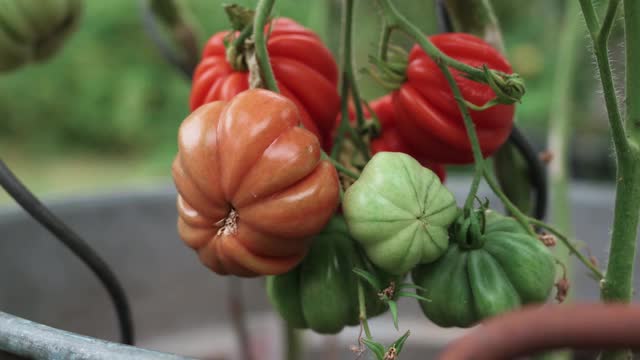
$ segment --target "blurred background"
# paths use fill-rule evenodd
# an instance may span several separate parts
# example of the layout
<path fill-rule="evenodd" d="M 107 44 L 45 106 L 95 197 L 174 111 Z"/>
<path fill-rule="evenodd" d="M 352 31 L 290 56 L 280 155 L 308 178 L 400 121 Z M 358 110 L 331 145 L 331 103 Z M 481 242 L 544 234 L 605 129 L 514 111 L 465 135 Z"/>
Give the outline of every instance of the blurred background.
<path fill-rule="evenodd" d="M 176 152 L 176 132 L 181 122 L 188 114 L 189 80 L 164 60 L 144 31 L 139 0 L 88 1 L 78 30 L 49 62 L 26 66 L 13 73 L 0 75 L 0 156 L 30 188 L 101 254 L 117 273 L 130 297 L 141 346 L 209 359 L 234 358 L 214 354 L 235 354 L 224 295 L 227 278 L 212 275 L 178 239 L 175 229 L 175 191 L 171 183 L 170 165 Z M 24 213 L 2 192 L 0 196 L 0 234 L 9 234 L 0 244 L 0 265 L 0 305 L 4 311 L 67 330 L 111 340 L 117 339 L 116 324 L 108 297 L 83 264 Z M 590 244 L 595 257 L 605 260 L 612 209 L 614 168 L 606 115 L 584 28 L 573 88 L 571 154 L 572 177 L 582 183 L 572 187 L 572 203 L 577 237 Z M 549 0 L 527 1 L 493 0 L 503 31 L 509 58 L 515 71 L 526 79 L 527 93 L 517 108 L 518 123 L 540 152 L 546 148 L 547 129 L 561 25 L 566 1 Z M 290 17 L 315 30 L 337 56 L 339 49 L 340 0 L 278 0 L 275 15 Z M 246 306 L 253 313 L 250 323 L 258 351 L 278 353 L 278 320 L 268 306 L 260 278 L 245 281 Z M 422 320 L 414 301 L 402 306 L 401 325 L 416 330 L 409 358 L 422 358 L 459 334 L 457 330 L 443 331 Z M 373 1 L 357 1 L 354 44 L 356 68 L 367 67 L 367 55 L 374 52 L 381 24 Z M 230 28 L 220 0 L 182 0 L 202 45 L 214 32 Z M 436 32 L 435 1 L 397 0 L 397 7 L 428 34 Z M 577 298 L 598 299 L 598 286 L 579 266 L 575 283 Z M 619 25 L 611 36 L 611 52 L 615 73 L 622 75 L 621 30 Z M 362 94 L 369 101 L 385 92 L 363 73 L 358 78 Z M 468 189 L 468 178 L 451 176 L 448 183 L 461 202 Z M 338 339 L 340 350 L 352 344 L 358 328 L 351 328 Z M 406 47 L 411 45 L 407 38 L 397 34 L 392 41 Z M 449 174 L 462 174 L 469 170 L 465 167 L 449 167 Z M 386 342 L 394 339 L 396 332 L 378 333 Z M 235 0 L 238 4 L 254 7 L 256 0 Z M 326 347 L 323 339 L 309 338 L 319 348 Z M 481 193 L 497 202 L 483 186 Z M 377 324 L 390 323 L 387 316 Z"/>
<path fill-rule="evenodd" d="M 164 61 L 143 30 L 139 1 L 129 0 L 88 1 L 78 30 L 52 60 L 42 64 L 30 65 L 8 75 L 0 75 L 0 152 L 5 160 L 25 182 L 41 195 L 62 195 L 132 185 L 141 185 L 170 179 L 170 163 L 176 151 L 176 129 L 188 113 L 189 81 Z M 540 150 L 545 146 L 547 119 L 557 51 L 559 27 L 563 17 L 564 2 L 543 0 L 534 2 L 493 1 L 504 33 L 509 56 L 514 68 L 527 81 L 527 93 L 518 109 L 518 122 Z M 575 125 L 573 164 L 574 176 L 595 181 L 611 180 L 613 172 L 606 119 L 592 64 L 592 58 L 583 36 L 574 97 L 576 103 L 572 114 Z M 311 1 L 302 6 L 298 0 L 278 0 L 276 14 L 293 18 L 318 32 L 336 55 L 339 47 L 340 2 L 335 0 Z M 356 67 L 367 67 L 367 55 L 375 49 L 380 23 L 373 1 L 358 1 L 356 10 L 355 39 Z M 202 44 L 215 32 L 229 27 L 219 0 L 183 0 Z M 435 33 L 436 23 L 433 1 L 405 0 L 396 2 L 401 11 L 428 34 Z M 372 99 L 384 92 L 363 73 L 358 79 L 365 98 Z M 408 39 L 400 35 L 393 38 L 398 43 L 409 47 Z M 620 30 L 613 34 L 612 44 L 620 43 Z M 241 5 L 254 6 L 255 0 L 235 1 Z M 1 193 L 0 202 L 8 202 L 8 197 Z M 621 47 L 612 46 L 613 57 Z"/>

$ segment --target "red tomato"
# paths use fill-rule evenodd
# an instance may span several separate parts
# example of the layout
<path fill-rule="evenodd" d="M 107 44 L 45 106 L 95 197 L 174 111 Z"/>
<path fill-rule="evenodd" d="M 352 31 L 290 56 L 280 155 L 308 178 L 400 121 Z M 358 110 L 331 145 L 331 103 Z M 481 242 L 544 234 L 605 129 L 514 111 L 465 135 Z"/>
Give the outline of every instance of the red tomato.
<path fill-rule="evenodd" d="M 410 53 L 407 71 L 407 81 L 393 93 L 393 104 L 398 121 L 397 128 L 404 141 L 418 154 L 438 163 L 472 163 L 473 159 L 471 148 L 461 114 L 447 82 L 437 65 L 416 44 Z M 512 74 L 511 66 L 500 53 L 478 37 L 462 33 L 447 33 L 429 37 L 433 44 L 450 57 L 469 65 L 477 67 L 487 64 L 489 68 Z M 474 122 L 483 154 L 488 157 L 506 141 L 513 126 L 514 105 L 498 105 L 482 112 L 470 111 Z M 468 79 L 455 69 L 451 70 L 464 98 L 475 105 L 482 105 L 496 96 L 489 86 Z"/>
<path fill-rule="evenodd" d="M 322 144 L 322 139 L 329 136 L 334 124 L 335 114 L 339 111 L 340 99 L 337 91 L 338 71 L 334 58 L 316 34 L 290 19 L 280 18 L 273 21 L 273 28 L 265 31 L 269 35 L 267 46 L 273 70 L 281 93 L 296 104 L 300 112 L 303 126 L 318 136 Z M 202 59 L 194 73 L 190 102 L 190 107 L 192 111 L 206 103 L 219 100 L 228 101 L 239 93 L 248 89 L 248 73 L 234 70 L 226 58 L 226 51 L 223 41 L 228 32 L 221 32 L 211 36 L 204 49 Z"/>
<path fill-rule="evenodd" d="M 283 96 L 266 90 L 254 89 L 235 96 L 230 102 L 217 101 L 203 105 L 184 120 L 179 131 L 179 151 L 172 168 L 174 180 L 178 191 L 178 231 L 185 243 L 197 251 L 202 263 L 217 273 L 244 276 L 279 274 L 289 271 L 303 259 L 310 245 L 310 237 L 321 231 L 331 218 L 339 203 L 339 182 L 336 170 L 328 161 L 322 161 L 319 141 L 311 132 L 298 126 L 300 117 L 295 104 Z"/>
<path fill-rule="evenodd" d="M 446 178 L 446 171 L 443 165 L 429 160 L 425 157 L 418 154 L 407 146 L 399 134 L 397 128 L 397 122 L 392 101 L 392 96 L 389 94 L 372 101 L 368 104 L 375 113 L 381 125 L 381 132 L 379 137 L 372 139 L 370 145 L 370 149 L 373 155 L 379 152 L 400 152 L 405 153 L 413 157 L 423 165 L 436 173 L 443 183 Z M 349 112 L 351 123 L 355 122 L 355 108 L 350 103 Z M 368 109 L 363 107 L 365 117 L 370 117 Z M 336 117 L 336 124 L 339 125 L 341 118 L 341 113 Z"/>
<path fill-rule="evenodd" d="M 389 94 L 369 103 L 371 107 L 376 114 L 381 124 L 381 135 L 371 141 L 370 148 L 373 154 L 380 152 L 400 152 L 405 153 L 413 157 L 420 162 L 423 166 L 428 168 L 437 174 L 441 181 L 444 182 L 446 178 L 446 171 L 443 165 L 429 160 L 425 157 L 411 150 L 406 144 L 398 132 L 397 127 L 397 121 L 393 107 L 392 98 Z"/>

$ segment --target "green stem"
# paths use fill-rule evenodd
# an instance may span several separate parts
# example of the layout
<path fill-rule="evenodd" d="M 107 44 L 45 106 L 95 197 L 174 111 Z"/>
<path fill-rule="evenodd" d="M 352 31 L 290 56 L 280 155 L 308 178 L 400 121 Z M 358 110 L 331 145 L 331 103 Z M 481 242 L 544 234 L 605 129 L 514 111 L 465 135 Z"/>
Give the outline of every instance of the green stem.
<path fill-rule="evenodd" d="M 285 328 L 285 336 L 286 356 L 286 360 L 298 360 L 302 359 L 302 348 L 301 337 L 298 331 L 290 326 L 285 322 L 284 326 Z"/>
<path fill-rule="evenodd" d="M 591 37 L 594 41 L 597 39 L 600 28 L 600 22 L 597 13 L 593 4 L 592 5 L 592 0 L 579 0 L 582 12 L 585 19 L 586 24 Z"/>
<path fill-rule="evenodd" d="M 579 250 L 576 245 L 569 240 L 565 235 L 563 235 L 561 230 L 553 227 L 539 220 L 532 218 L 528 218 L 529 222 L 534 225 L 544 228 L 550 232 L 558 238 L 569 250 L 569 252 L 575 254 L 580 261 L 592 272 L 596 279 L 600 280 L 604 278 L 604 274 L 583 254 Z"/>
<path fill-rule="evenodd" d="M 341 65 L 342 70 L 341 79 L 341 122 L 339 126 L 334 145 L 331 152 L 331 157 L 335 159 L 339 156 L 342 145 L 345 138 L 345 133 L 349 132 L 350 137 L 358 149 L 362 153 L 364 160 L 370 160 L 370 155 L 369 150 L 357 131 L 351 126 L 349 119 L 348 102 L 350 92 L 356 111 L 356 117 L 359 130 L 364 126 L 364 115 L 360 97 L 353 71 L 352 52 L 352 36 L 354 0 L 344 0 L 342 24 Z"/>
<path fill-rule="evenodd" d="M 605 17 L 600 27 L 597 38 L 598 44 L 601 48 L 606 48 L 609 37 L 613 26 L 617 11 L 619 6 L 620 0 L 609 0 Z"/>
<path fill-rule="evenodd" d="M 607 302 L 630 302 L 632 298 L 632 291 L 634 264 L 635 260 L 638 222 L 640 214 L 640 155 L 636 152 L 634 157 L 630 158 L 624 157 L 619 160 L 618 177 L 616 193 L 613 228 L 609 253 L 609 260 L 604 281 L 601 290 L 601 298 Z M 628 350 L 603 354 L 602 360 L 623 359 L 631 359 Z"/>
<path fill-rule="evenodd" d="M 362 130 L 364 126 L 365 122 L 360 95 L 353 69 L 353 48 L 352 44 L 353 30 L 353 14 L 354 0 L 344 0 L 343 37 L 343 42 L 342 55 L 343 81 L 346 81 L 348 85 L 347 92 L 342 94 L 343 97 L 348 96 L 349 89 L 356 111 L 356 120 L 358 130 Z M 370 156 L 368 148 L 359 135 L 355 134 L 352 133 L 353 140 L 361 152 L 365 160 L 369 160 Z"/>
<path fill-rule="evenodd" d="M 636 148 L 640 148 L 640 55 L 640 45 L 638 37 L 640 33 L 640 1 L 634 0 L 624 0 L 625 24 L 626 60 L 626 99 L 625 124 L 630 143 Z"/>
<path fill-rule="evenodd" d="M 367 318 L 366 306 L 365 293 L 363 282 L 360 278 L 357 285 L 358 294 L 359 314 L 359 318 L 364 331 L 365 335 L 367 339 L 371 340 L 372 338 Z"/>
<path fill-rule="evenodd" d="M 616 155 L 617 174 L 615 206 L 608 265 L 601 292 L 602 299 L 607 302 L 630 302 L 632 297 L 633 270 L 634 266 L 640 209 L 640 149 L 638 145 L 639 131 L 640 105 L 635 101 L 640 95 L 640 72 L 637 65 L 640 60 L 640 47 L 637 42 L 637 32 L 640 27 L 640 7 L 637 1 L 625 0 L 625 19 L 626 73 L 626 117 L 624 125 L 618 107 L 607 51 L 607 43 L 619 0 L 610 0 L 602 27 L 599 27 L 591 1 L 579 0 L 594 44 L 594 50 L 599 68 Z M 606 360 L 630 358 L 631 353 L 627 350 L 603 353 L 602 359 Z"/>
<path fill-rule="evenodd" d="M 377 0 L 377 3 L 381 6 L 386 26 L 392 29 L 400 29 L 415 39 L 425 52 L 436 62 L 442 62 L 446 65 L 463 72 L 471 76 L 475 79 L 485 79 L 485 74 L 481 69 L 473 67 L 458 61 L 448 56 L 442 52 L 429 41 L 426 35 L 422 33 L 420 29 L 405 18 L 395 7 L 390 0 Z"/>
<path fill-rule="evenodd" d="M 340 172 L 350 177 L 355 180 L 359 179 L 359 175 L 356 173 L 347 168 L 335 159 L 327 155 L 326 153 L 322 152 L 322 157 L 327 160 Z"/>
<path fill-rule="evenodd" d="M 264 30 L 267 20 L 275 2 L 275 0 L 260 0 L 257 5 L 254 21 L 254 32 L 253 37 L 255 44 L 255 48 L 257 60 L 265 86 L 270 90 L 279 93 L 279 89 L 270 63 L 264 34 Z"/>
<path fill-rule="evenodd" d="M 489 172 L 486 168 L 484 171 L 484 177 L 487 183 L 495 194 L 501 201 L 507 209 L 511 214 L 530 235 L 537 237 L 537 234 L 533 230 L 529 222 L 529 218 L 518 209 L 509 199 L 504 193 L 497 182 Z"/>
<path fill-rule="evenodd" d="M 580 0 L 582 11 L 593 42 L 595 55 L 602 84 L 609 121 L 611 128 L 615 151 L 618 159 L 629 151 L 629 147 L 626 138 L 625 132 L 616 96 L 607 48 L 608 36 L 610 29 L 605 27 L 601 29 L 598 18 L 591 0 Z M 612 21 L 607 25 L 610 27 L 613 23 Z"/>
<path fill-rule="evenodd" d="M 467 106 L 459 88 L 447 66 L 442 61 L 436 61 L 437 64 L 447 80 L 455 98 L 462 116 L 472 148 L 475 165 L 474 177 L 463 208 L 467 211 L 472 209 L 483 173 L 484 165 L 484 161 L 476 131 Z"/>
<path fill-rule="evenodd" d="M 227 61 L 235 71 L 247 71 L 247 65 L 244 56 L 240 57 L 238 55 L 239 51 L 240 53 L 244 47 L 244 43 L 247 38 L 253 33 L 253 24 L 249 24 L 242 30 L 229 46 L 226 51 L 226 57 Z"/>
<path fill-rule="evenodd" d="M 391 38 L 392 29 L 385 24 L 384 23 L 383 28 L 381 35 L 380 42 L 378 48 L 378 58 L 382 60 L 382 61 L 386 61 L 387 59 L 387 50 L 389 46 L 390 36 Z"/>
<path fill-rule="evenodd" d="M 249 24 L 242 30 L 234 40 L 231 45 L 232 48 L 237 49 L 238 49 L 243 46 L 245 40 L 252 34 L 253 30 L 253 24 Z"/>

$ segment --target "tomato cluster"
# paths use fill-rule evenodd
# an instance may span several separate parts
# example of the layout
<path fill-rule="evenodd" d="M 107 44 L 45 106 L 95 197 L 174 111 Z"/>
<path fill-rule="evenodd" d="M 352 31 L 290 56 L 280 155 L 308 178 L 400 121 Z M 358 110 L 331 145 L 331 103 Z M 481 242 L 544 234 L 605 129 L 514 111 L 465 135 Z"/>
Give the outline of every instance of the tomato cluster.
<path fill-rule="evenodd" d="M 388 308 L 382 300 L 393 302 L 394 287 L 410 272 L 419 289 L 416 297 L 429 296 L 434 302 L 420 304 L 426 316 L 442 326 L 470 326 L 487 317 L 526 303 L 544 301 L 554 283 L 553 261 L 547 249 L 514 221 L 483 211 L 473 216 L 460 210 L 452 193 L 443 184 L 445 177 L 444 165 L 473 162 L 472 151 L 459 108 L 446 81 L 435 62 L 417 46 L 408 54 L 402 76 L 405 80 L 392 92 L 370 102 L 364 121 L 357 121 L 351 108 L 351 131 L 344 137 L 339 95 L 337 91 L 338 69 L 335 60 L 316 34 L 290 19 L 279 18 L 265 28 L 270 63 L 281 94 L 261 89 L 250 89 L 248 63 L 234 47 L 238 32 L 221 32 L 210 37 L 194 75 L 190 103 L 192 113 L 182 122 L 178 138 L 179 150 L 172 167 L 178 194 L 178 232 L 186 244 L 196 250 L 202 263 L 218 274 L 246 277 L 268 275 L 267 293 L 276 310 L 294 327 L 309 328 L 321 333 L 334 333 L 359 321 L 356 267 L 367 272 L 381 288 L 366 288 L 366 316 L 376 316 Z M 486 66 L 506 74 L 512 73 L 509 64 L 496 50 L 474 35 L 446 34 L 430 37 L 433 44 L 450 57 L 473 67 Z M 483 154 L 488 157 L 506 140 L 513 123 L 514 105 L 500 105 L 471 113 Z M 491 87 L 452 71 L 465 100 L 479 107 L 496 97 Z M 359 135 L 367 164 L 356 164 L 355 156 L 343 156 L 341 143 L 354 141 L 345 151 L 355 152 Z M 336 167 L 347 175 L 359 178 L 353 183 L 341 182 Z M 344 217 L 335 214 L 341 202 Z M 332 149 L 335 159 L 325 156 Z"/>

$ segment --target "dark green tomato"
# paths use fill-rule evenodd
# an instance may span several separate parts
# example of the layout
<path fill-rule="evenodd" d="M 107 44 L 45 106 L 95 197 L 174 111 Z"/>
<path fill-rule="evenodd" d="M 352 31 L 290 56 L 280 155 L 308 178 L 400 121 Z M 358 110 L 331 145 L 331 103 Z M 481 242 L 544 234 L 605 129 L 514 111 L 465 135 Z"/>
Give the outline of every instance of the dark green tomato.
<path fill-rule="evenodd" d="M 267 293 L 271 303 L 283 318 L 294 328 L 308 328 L 323 334 L 334 334 L 340 332 L 344 326 L 350 326 L 359 324 L 359 313 L 357 287 L 358 277 L 352 270 L 356 267 L 362 268 L 353 241 L 350 237 L 346 223 L 341 216 L 335 216 L 323 231 L 314 238 L 312 247 L 302 263 L 291 271 L 281 275 L 267 277 Z M 386 307 L 379 298 L 375 290 L 366 283 L 362 283 L 366 290 L 367 316 L 378 315 L 385 311 Z M 368 271 L 376 273 L 380 279 L 386 283 L 392 279 L 370 268 L 364 268 Z"/>
<path fill-rule="evenodd" d="M 545 302 L 555 282 L 555 264 L 552 256 L 546 247 L 537 239 L 529 234 L 513 219 L 489 212 L 486 219 L 486 229 L 480 241 L 470 241 L 479 245 L 475 247 L 460 246 L 457 242 L 452 242 L 444 256 L 435 262 L 417 267 L 412 273 L 414 283 L 426 289 L 426 292 L 418 291 L 419 295 L 429 298 L 432 302 L 420 302 L 423 313 L 436 324 L 443 327 L 469 327 L 484 319 L 519 307 L 525 304 Z"/>

